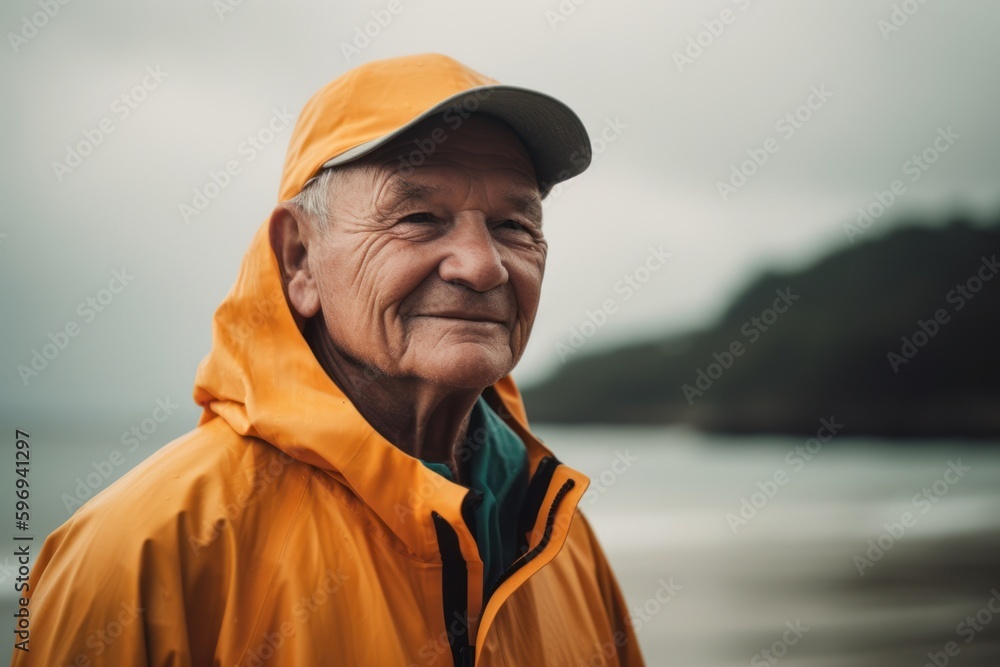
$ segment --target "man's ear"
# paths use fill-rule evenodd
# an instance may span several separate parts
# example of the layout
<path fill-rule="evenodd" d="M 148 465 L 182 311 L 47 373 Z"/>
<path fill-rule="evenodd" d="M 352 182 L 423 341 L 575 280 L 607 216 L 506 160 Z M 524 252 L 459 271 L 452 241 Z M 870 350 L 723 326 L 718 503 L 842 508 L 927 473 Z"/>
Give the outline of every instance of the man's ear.
<path fill-rule="evenodd" d="M 310 224 L 289 207 L 279 204 L 272 213 L 269 228 L 270 243 L 275 254 L 288 300 L 298 318 L 309 319 L 320 311 L 319 289 L 309 263 L 309 246 L 314 237 Z"/>

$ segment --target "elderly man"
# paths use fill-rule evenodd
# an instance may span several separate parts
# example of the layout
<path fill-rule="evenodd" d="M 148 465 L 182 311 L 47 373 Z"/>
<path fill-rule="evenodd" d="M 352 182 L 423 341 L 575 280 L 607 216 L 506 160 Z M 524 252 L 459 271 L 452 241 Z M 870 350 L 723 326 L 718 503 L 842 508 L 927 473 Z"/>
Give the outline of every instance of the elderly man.
<path fill-rule="evenodd" d="M 563 104 L 542 94 L 499 84 L 443 56 L 426 55 L 365 64 L 327 85 L 303 109 L 289 148 L 278 206 L 251 243 L 236 283 L 215 315 L 213 348 L 198 370 L 194 397 L 205 410 L 197 429 L 165 447 L 82 508 L 47 540 L 31 575 L 31 653 L 15 651 L 14 665 L 424 666 L 437 665 L 643 665 L 618 585 L 587 522 L 575 508 L 589 480 L 560 462 L 530 433 L 517 390 L 508 375 L 524 351 L 537 309 L 546 254 L 540 201 L 552 185 L 581 172 L 589 161 L 589 141 L 579 119 Z"/>

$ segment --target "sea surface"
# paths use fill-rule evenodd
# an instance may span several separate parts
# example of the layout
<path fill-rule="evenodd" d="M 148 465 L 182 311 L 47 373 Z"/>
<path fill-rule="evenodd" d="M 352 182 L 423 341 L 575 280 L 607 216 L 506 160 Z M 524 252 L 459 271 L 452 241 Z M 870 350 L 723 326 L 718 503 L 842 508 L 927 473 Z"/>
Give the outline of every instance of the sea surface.
<path fill-rule="evenodd" d="M 846 429 L 828 442 L 785 437 L 718 437 L 677 428 L 540 428 L 537 432 L 563 462 L 593 477 L 580 507 L 593 524 L 622 588 L 650 666 L 721 667 L 780 665 L 784 667 L 943 667 L 998 667 L 1000 659 L 1000 567 L 1000 442 L 898 442 L 846 437 Z M 114 439 L 32 433 L 32 526 L 36 554 L 43 537 L 69 517 L 79 479 L 107 469 L 111 450 L 121 451 L 101 489 L 152 452 L 148 442 L 131 453 Z M 12 619 L 15 564 L 12 545 L 0 557 L 0 594 L 5 618 Z M 8 631 L 0 647 L 9 656 L 14 641 Z"/>

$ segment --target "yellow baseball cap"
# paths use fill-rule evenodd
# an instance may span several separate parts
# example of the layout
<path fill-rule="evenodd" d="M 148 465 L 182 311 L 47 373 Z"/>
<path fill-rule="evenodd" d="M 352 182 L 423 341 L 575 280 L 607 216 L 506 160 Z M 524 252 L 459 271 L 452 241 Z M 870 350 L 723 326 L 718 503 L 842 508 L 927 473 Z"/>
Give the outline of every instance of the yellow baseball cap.
<path fill-rule="evenodd" d="M 300 113 L 287 152 L 280 193 L 281 201 L 292 198 L 323 169 L 343 164 L 364 156 L 430 116 L 441 114 L 446 125 L 455 131 L 470 114 L 487 114 L 504 122 L 518 135 L 533 161 L 543 196 L 553 186 L 583 172 L 590 164 L 592 155 L 589 137 L 581 120 L 567 105 L 548 95 L 529 89 L 501 84 L 444 55 L 424 54 L 370 62 L 349 71 L 326 85 L 308 101 Z M 419 151 L 409 157 L 414 167 L 421 163 Z"/>

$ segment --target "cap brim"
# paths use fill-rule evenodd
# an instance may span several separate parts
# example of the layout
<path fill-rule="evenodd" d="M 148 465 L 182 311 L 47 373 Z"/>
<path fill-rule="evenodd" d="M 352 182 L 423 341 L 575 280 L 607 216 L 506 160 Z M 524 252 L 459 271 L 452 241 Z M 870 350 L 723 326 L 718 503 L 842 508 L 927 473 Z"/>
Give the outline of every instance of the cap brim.
<path fill-rule="evenodd" d="M 406 124 L 387 134 L 354 147 L 328 160 L 322 165 L 323 169 L 351 162 L 379 148 L 414 126 L 432 116 L 452 112 L 455 123 L 474 113 L 493 116 L 508 125 L 519 137 L 532 159 L 543 196 L 556 184 L 580 174 L 590 165 L 592 154 L 589 136 L 581 120 L 568 106 L 553 97 L 529 89 L 503 85 L 492 85 L 468 89 L 443 100 Z"/>

